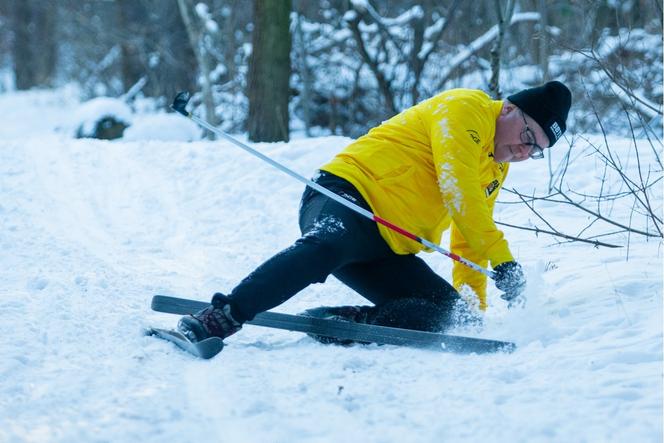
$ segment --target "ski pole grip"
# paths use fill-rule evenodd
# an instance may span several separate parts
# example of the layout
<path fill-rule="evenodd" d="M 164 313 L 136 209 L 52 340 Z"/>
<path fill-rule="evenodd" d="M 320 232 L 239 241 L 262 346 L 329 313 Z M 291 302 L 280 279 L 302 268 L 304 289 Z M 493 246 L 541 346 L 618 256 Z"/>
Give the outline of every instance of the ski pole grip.
<path fill-rule="evenodd" d="M 175 111 L 185 116 L 185 117 L 189 117 L 189 113 L 186 110 L 186 106 L 190 98 L 190 93 L 186 91 L 183 91 L 178 93 L 175 97 L 171 108 Z"/>

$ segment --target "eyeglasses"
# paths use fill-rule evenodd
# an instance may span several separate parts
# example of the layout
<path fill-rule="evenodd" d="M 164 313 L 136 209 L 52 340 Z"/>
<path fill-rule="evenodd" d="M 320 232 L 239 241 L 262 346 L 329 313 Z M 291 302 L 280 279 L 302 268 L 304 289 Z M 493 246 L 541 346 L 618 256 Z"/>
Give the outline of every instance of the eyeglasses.
<path fill-rule="evenodd" d="M 522 110 L 520 110 L 525 126 L 524 130 L 521 132 L 520 136 L 521 142 L 525 145 L 530 147 L 531 149 L 529 156 L 532 159 L 540 159 L 544 158 L 544 151 L 542 147 L 537 144 L 535 136 L 533 131 L 529 127 L 526 119 L 524 114 Z"/>

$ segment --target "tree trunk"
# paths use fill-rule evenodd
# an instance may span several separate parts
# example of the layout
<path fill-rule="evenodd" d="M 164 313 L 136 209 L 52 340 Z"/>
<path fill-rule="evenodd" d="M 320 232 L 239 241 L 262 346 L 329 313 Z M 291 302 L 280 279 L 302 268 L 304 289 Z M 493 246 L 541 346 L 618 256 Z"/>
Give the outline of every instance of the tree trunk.
<path fill-rule="evenodd" d="M 538 55 L 541 74 L 541 82 L 547 82 L 549 75 L 549 38 L 547 30 L 548 25 L 547 0 L 538 0 L 538 11 L 541 17 L 539 25 L 540 29 L 539 36 L 539 48 Z"/>
<path fill-rule="evenodd" d="M 507 0 L 506 8 L 503 10 L 500 0 L 495 0 L 495 4 L 498 17 L 498 35 L 491 50 L 491 59 L 492 75 L 489 86 L 489 93 L 496 99 L 502 98 L 502 92 L 500 88 L 500 67 L 502 52 L 502 45 L 507 27 L 510 25 L 515 5 L 515 0 Z"/>
<path fill-rule="evenodd" d="M 203 34 L 201 29 L 201 25 L 197 19 L 195 23 L 190 11 L 192 7 L 187 0 L 178 0 L 178 5 L 182 19 L 186 28 L 190 43 L 195 54 L 201 72 L 203 101 L 206 115 L 206 119 L 211 125 L 216 126 L 218 122 L 215 111 L 210 78 L 211 70 L 209 61 L 209 57 L 205 50 L 203 43 Z M 211 131 L 207 131 L 207 138 L 211 140 L 215 138 L 214 134 Z"/>
<path fill-rule="evenodd" d="M 311 74 L 307 61 L 308 53 L 302 29 L 301 23 L 304 18 L 302 15 L 298 15 L 295 29 L 297 34 L 297 44 L 300 62 L 300 68 L 299 66 L 302 84 L 302 91 L 300 103 L 302 108 L 305 127 L 305 133 L 308 138 L 310 135 L 310 118 L 312 81 Z"/>
<path fill-rule="evenodd" d="M 16 0 L 13 2 L 12 21 L 12 25 L 14 33 L 13 56 L 16 89 L 21 90 L 29 89 L 35 85 L 34 70 L 31 65 L 33 57 L 31 51 L 30 38 L 30 27 L 31 15 L 30 6 L 27 1 Z"/>
<path fill-rule="evenodd" d="M 116 1 L 118 26 L 124 33 L 127 37 L 122 39 L 120 43 L 121 55 L 121 74 L 124 92 L 126 92 L 140 80 L 145 74 L 145 70 L 141 61 L 140 54 L 140 46 L 139 41 L 140 37 L 135 34 L 135 25 L 140 19 L 145 11 L 141 4 L 131 0 L 120 0 Z"/>
<path fill-rule="evenodd" d="M 20 90 L 29 89 L 36 86 L 51 86 L 56 66 L 56 57 L 57 51 L 55 34 L 56 5 L 49 2 L 39 2 L 24 0 L 15 0 L 13 3 L 12 26 L 14 34 L 13 57 L 16 88 Z"/>
<path fill-rule="evenodd" d="M 251 141 L 262 142 L 289 141 L 289 85 L 291 70 L 290 58 L 291 40 L 289 25 L 289 19 L 291 8 L 291 0 L 254 0 L 253 4 L 254 20 L 253 18 L 252 52 L 249 64 L 248 87 L 249 111 L 247 123 L 248 136 Z"/>
<path fill-rule="evenodd" d="M 56 27 L 57 11 L 58 7 L 56 2 L 39 2 L 33 6 L 35 13 L 35 20 L 37 27 L 37 31 L 33 34 L 32 43 L 35 48 L 34 52 L 38 53 L 39 57 L 37 61 L 37 85 L 42 86 L 53 86 L 57 62 L 57 44 Z"/>

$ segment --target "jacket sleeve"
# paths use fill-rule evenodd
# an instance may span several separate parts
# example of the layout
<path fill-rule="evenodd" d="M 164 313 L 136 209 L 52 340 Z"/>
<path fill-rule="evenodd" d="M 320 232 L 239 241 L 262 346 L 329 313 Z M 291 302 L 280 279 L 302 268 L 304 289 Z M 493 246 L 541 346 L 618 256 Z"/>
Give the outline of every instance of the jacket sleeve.
<path fill-rule="evenodd" d="M 473 257 L 478 261 L 489 260 L 493 266 L 513 259 L 503 234 L 496 226 L 493 220 L 492 202 L 487 198 L 480 182 L 480 155 L 486 155 L 482 147 L 486 141 L 492 117 L 477 107 L 462 102 L 449 105 L 444 113 L 432 121 L 433 127 L 431 132 L 434 161 L 444 204 L 452 220 L 456 233 L 453 240 L 453 250 L 463 251 L 468 258 Z M 477 287 L 486 286 L 486 282 L 480 284 L 478 278 Z"/>
<path fill-rule="evenodd" d="M 453 265 L 453 285 L 459 292 L 463 285 L 467 285 L 474 291 L 478 298 L 479 304 L 479 308 L 484 311 L 487 307 L 486 298 L 487 278 L 484 274 L 480 273 L 461 263 L 455 261 Z M 488 267 L 488 258 L 478 255 L 476 251 L 472 249 L 463 236 L 460 230 L 453 221 L 451 227 L 451 234 L 450 247 L 452 252 L 473 262 L 484 268 Z M 497 190 L 487 201 L 488 209 L 493 219 L 493 209 L 499 190 Z M 506 170 L 500 181 L 501 187 L 506 175 Z M 501 263 L 494 263 L 495 266 Z"/>
<path fill-rule="evenodd" d="M 480 310 L 487 310 L 486 297 L 487 277 L 483 274 L 472 269 L 461 263 L 454 261 L 452 274 L 453 276 L 453 285 L 457 291 L 461 291 L 462 286 L 467 285 L 474 291 L 478 299 Z M 479 256 L 468 244 L 454 222 L 451 227 L 451 241 L 450 245 L 452 252 L 473 262 L 484 268 L 488 267 L 488 260 L 484 257 Z"/>

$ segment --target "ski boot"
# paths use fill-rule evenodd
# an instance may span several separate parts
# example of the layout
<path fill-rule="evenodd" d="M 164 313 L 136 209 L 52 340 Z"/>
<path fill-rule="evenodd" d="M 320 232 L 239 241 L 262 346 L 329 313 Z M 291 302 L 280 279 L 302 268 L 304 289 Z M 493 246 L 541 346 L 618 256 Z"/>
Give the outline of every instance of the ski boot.
<path fill-rule="evenodd" d="M 235 333 L 241 329 L 242 324 L 233 318 L 231 314 L 231 309 L 230 300 L 224 295 L 220 293 L 215 293 L 212 299 L 211 305 L 195 314 L 182 317 L 178 323 L 177 330 L 193 342 L 198 342 L 210 337 L 219 337 L 223 339 Z"/>
<path fill-rule="evenodd" d="M 333 307 L 323 306 L 306 310 L 299 314 L 303 316 L 338 321 L 342 321 L 358 323 L 370 324 L 375 308 L 372 306 L 343 306 Z M 322 336 L 314 334 L 306 334 L 320 343 L 327 344 L 334 344 L 348 346 L 357 343 L 351 340 L 343 340 L 335 338 Z"/>

